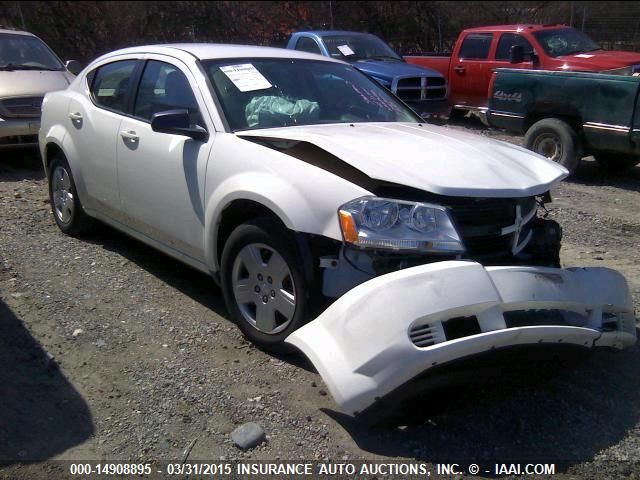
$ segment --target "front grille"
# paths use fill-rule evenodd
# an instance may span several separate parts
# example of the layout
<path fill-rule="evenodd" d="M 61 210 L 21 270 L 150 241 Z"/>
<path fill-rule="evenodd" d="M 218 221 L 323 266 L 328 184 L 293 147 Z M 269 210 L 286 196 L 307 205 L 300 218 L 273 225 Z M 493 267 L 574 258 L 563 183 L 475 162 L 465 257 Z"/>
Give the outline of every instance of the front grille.
<path fill-rule="evenodd" d="M 0 101 L 0 116 L 7 118 L 39 118 L 41 115 L 41 108 L 43 97 L 18 97 L 16 98 L 11 98 Z"/>
<path fill-rule="evenodd" d="M 403 78 L 398 80 L 396 93 L 398 97 L 405 101 L 438 100 L 446 99 L 446 86 L 444 78 L 438 77 L 412 77 L 410 78 Z"/>
<path fill-rule="evenodd" d="M 521 217 L 526 217 L 536 206 L 535 197 L 529 197 L 522 199 L 483 198 L 471 199 L 460 198 L 456 200 L 452 199 L 449 203 L 450 212 L 467 250 L 466 256 L 472 258 L 507 256 L 511 254 L 514 240 L 514 233 L 502 234 L 502 229 L 513 225 L 516 220 L 516 206 L 520 205 Z M 519 242 L 523 241 L 528 230 L 524 226 L 519 235 Z"/>

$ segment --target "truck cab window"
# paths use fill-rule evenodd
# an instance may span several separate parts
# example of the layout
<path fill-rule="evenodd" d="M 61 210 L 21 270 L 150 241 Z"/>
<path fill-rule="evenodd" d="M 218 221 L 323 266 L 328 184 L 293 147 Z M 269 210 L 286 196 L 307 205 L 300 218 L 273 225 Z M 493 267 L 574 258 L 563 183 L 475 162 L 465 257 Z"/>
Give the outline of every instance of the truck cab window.
<path fill-rule="evenodd" d="M 473 33 L 466 36 L 460 49 L 459 57 L 462 59 L 484 60 L 488 58 L 489 51 L 493 37 L 493 33 L 483 33 L 473 34 Z"/>
<path fill-rule="evenodd" d="M 524 60 L 527 61 L 532 61 L 531 52 L 534 50 L 529 41 L 520 35 L 512 33 L 505 33 L 500 37 L 495 56 L 495 60 L 509 61 L 510 55 L 511 47 L 517 45 L 522 46 L 525 53 Z"/>
<path fill-rule="evenodd" d="M 321 51 L 316 41 L 310 38 L 306 37 L 302 37 L 297 41 L 295 49 L 297 50 L 321 55 Z"/>

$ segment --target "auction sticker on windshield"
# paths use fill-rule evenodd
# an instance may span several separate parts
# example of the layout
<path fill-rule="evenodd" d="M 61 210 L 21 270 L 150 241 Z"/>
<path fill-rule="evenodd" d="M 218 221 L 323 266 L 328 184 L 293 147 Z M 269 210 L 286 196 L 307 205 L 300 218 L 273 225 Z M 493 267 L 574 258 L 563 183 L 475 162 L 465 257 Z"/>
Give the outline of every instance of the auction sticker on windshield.
<path fill-rule="evenodd" d="M 337 47 L 340 52 L 345 56 L 355 55 L 354 54 L 356 53 L 347 45 L 341 45 Z"/>
<path fill-rule="evenodd" d="M 221 66 L 220 69 L 241 92 L 246 92 L 260 90 L 269 88 L 272 86 L 266 78 L 251 64 L 238 64 L 240 65 Z"/>

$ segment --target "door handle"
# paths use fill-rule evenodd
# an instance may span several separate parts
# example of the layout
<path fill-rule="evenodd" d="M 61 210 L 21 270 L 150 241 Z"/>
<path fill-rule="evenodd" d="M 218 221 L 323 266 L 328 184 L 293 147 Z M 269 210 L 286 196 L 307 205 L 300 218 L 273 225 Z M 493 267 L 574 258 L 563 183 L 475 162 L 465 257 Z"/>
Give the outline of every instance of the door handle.
<path fill-rule="evenodd" d="M 457 66 L 453 69 L 458 73 L 464 73 L 465 71 L 465 67 L 463 66 Z"/>
<path fill-rule="evenodd" d="M 135 131 L 130 130 L 132 131 L 121 131 L 120 134 L 123 139 L 129 140 L 133 142 L 137 141 L 139 138 Z"/>
<path fill-rule="evenodd" d="M 77 112 L 75 112 L 69 114 L 69 118 L 73 121 L 77 121 L 82 120 L 83 117 L 81 113 Z"/>

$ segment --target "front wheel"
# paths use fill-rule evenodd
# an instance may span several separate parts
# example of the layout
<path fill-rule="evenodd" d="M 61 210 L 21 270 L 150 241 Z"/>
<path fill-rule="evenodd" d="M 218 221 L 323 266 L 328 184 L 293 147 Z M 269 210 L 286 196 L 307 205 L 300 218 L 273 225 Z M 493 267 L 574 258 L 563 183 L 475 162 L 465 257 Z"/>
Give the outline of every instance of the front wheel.
<path fill-rule="evenodd" d="M 527 131 L 524 138 L 525 147 L 547 158 L 564 166 L 570 173 L 574 173 L 578 166 L 582 156 L 582 150 L 580 142 L 576 133 L 572 127 L 562 120 L 554 118 L 547 118 L 534 123 Z"/>
<path fill-rule="evenodd" d="M 308 287 L 302 268 L 302 262 L 292 235 L 269 218 L 261 218 L 241 225 L 234 230 L 225 244 L 221 264 L 221 282 L 226 305 L 231 316 L 246 337 L 255 344 L 268 350 L 280 352 L 289 352 L 293 350 L 284 343 L 284 338 L 306 322 Z"/>

